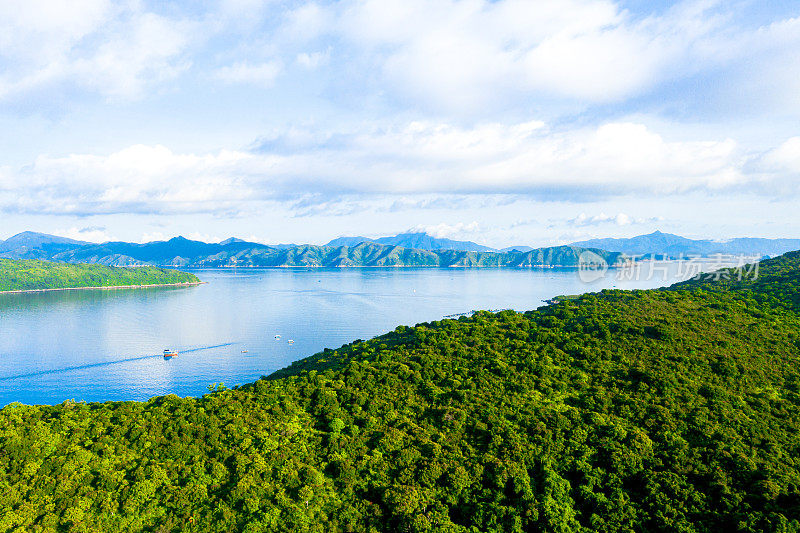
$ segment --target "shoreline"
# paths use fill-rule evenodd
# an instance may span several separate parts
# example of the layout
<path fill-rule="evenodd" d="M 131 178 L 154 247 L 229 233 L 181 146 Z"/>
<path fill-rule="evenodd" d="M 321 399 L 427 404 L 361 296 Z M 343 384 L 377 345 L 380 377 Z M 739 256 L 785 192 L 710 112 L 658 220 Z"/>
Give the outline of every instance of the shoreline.
<path fill-rule="evenodd" d="M 414 268 L 425 269 L 499 269 L 503 268 L 520 269 L 556 269 L 554 268 L 577 270 L 582 268 L 577 265 L 333 265 L 329 266 L 325 265 L 275 265 L 271 266 L 251 265 L 224 265 L 220 266 L 191 266 L 179 267 L 188 270 L 234 269 L 236 268 L 269 269 L 340 269 L 353 268 L 388 269 Z M 609 269 L 624 268 L 624 265 L 613 264 L 608 266 Z M 177 267 L 160 267 L 163 268 L 179 268 Z"/>
<path fill-rule="evenodd" d="M 0 294 L 15 294 L 38 293 L 61 291 L 92 290 L 105 290 L 128 289 L 142 289 L 164 287 L 182 287 L 195 286 L 207 283 L 200 281 L 198 282 L 184 282 L 161 284 L 133 285 L 115 286 L 72 287 L 60 288 L 34 289 L 25 289 L 6 291 L 0 291 Z"/>

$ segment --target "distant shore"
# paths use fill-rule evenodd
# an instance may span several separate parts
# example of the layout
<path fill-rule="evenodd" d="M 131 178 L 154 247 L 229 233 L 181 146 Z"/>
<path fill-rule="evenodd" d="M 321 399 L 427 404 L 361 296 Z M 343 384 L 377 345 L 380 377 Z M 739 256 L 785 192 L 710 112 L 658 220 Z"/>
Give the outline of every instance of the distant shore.
<path fill-rule="evenodd" d="M 534 265 L 334 265 L 231 265 L 209 266 L 191 266 L 179 267 L 171 266 L 163 268 L 182 268 L 190 270 L 250 268 L 255 269 L 355 269 L 359 268 L 370 269 L 399 269 L 403 268 L 436 269 L 527 269 L 568 269 L 577 270 L 581 268 L 579 265 L 543 264 L 538 264 Z M 608 268 L 622 268 L 626 265 L 616 263 L 608 265 Z"/>
<path fill-rule="evenodd" d="M 142 289 L 164 287 L 180 287 L 201 285 L 208 282 L 185 282 L 161 284 L 132 285 L 116 286 L 73 287 L 63 288 L 31 289 L 22 290 L 0 291 L 0 294 L 13 294 L 38 293 L 60 291 L 93 290 L 105 290 L 128 289 Z"/>

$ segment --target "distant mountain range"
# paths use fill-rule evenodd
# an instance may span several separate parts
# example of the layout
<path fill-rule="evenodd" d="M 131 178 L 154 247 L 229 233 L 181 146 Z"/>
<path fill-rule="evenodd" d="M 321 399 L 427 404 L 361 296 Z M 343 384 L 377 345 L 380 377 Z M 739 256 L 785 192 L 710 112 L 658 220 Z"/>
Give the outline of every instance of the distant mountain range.
<path fill-rule="evenodd" d="M 132 266 L 151 265 L 177 267 L 354 267 L 537 267 L 577 266 L 584 248 L 571 246 L 546 247 L 524 251 L 490 252 L 453 249 L 428 250 L 373 242 L 361 242 L 353 246 L 347 245 L 284 245 L 277 247 L 232 238 L 218 243 L 206 243 L 181 237 L 142 244 L 122 242 L 88 243 L 38 233 L 24 232 L 0 243 L 0 257 L 19 259 L 35 258 L 72 263 L 95 263 L 113 266 Z M 591 250 L 610 264 L 619 264 L 625 260 L 624 254 L 599 250 Z M 417 236 L 418 242 L 432 247 L 434 241 Z"/>
<path fill-rule="evenodd" d="M 753 256 L 774 256 L 800 249 L 800 239 L 737 238 L 725 241 L 697 240 L 657 231 L 651 234 L 625 239 L 595 239 L 576 242 L 566 246 L 536 248 L 516 246 L 498 250 L 472 242 L 437 238 L 424 233 L 405 233 L 394 236 L 372 239 L 364 237 L 339 237 L 322 246 L 289 244 L 269 245 L 231 238 L 218 243 L 206 243 L 181 237 L 142 244 L 123 242 L 93 243 L 33 232 L 24 232 L 0 242 L 0 257 L 15 259 L 39 259 L 76 263 L 81 262 L 120 266 L 222 267 L 235 266 L 289 267 L 408 266 L 575 266 L 582 251 L 590 248 L 613 264 L 621 260 L 622 256 L 651 255 L 672 258 L 721 254 Z"/>
<path fill-rule="evenodd" d="M 87 242 L 81 241 L 50 235 L 32 232 L 23 232 L 12 237 L 4 241 L 0 239 L 0 257 L 14 259 L 49 259 L 59 253 L 75 249 L 79 247 L 94 244 Z"/>
<path fill-rule="evenodd" d="M 325 245 L 334 247 L 345 246 L 351 247 L 363 243 L 373 243 L 422 250 L 449 250 L 464 251 L 487 252 L 496 252 L 498 250 L 469 241 L 460 241 L 443 238 L 437 238 L 423 232 L 414 232 L 412 233 L 402 233 L 395 236 L 390 236 L 377 238 L 357 237 L 341 237 L 332 240 Z"/>
<path fill-rule="evenodd" d="M 676 258 L 692 256 L 710 257 L 718 254 L 754 256 L 774 256 L 800 249 L 800 239 L 736 238 L 724 241 L 718 241 L 703 239 L 691 239 L 672 234 L 657 231 L 650 234 L 629 238 L 604 238 L 573 242 L 570 246 L 620 252 L 630 255 L 650 255 L 668 258 Z M 402 233 L 397 235 L 377 238 L 357 237 L 340 237 L 329 242 L 326 246 L 353 246 L 366 242 L 432 251 L 439 250 L 452 250 L 486 252 L 530 252 L 536 248 L 522 245 L 496 249 L 469 241 L 460 241 L 434 237 L 427 234 L 419 233 Z"/>
<path fill-rule="evenodd" d="M 691 239 L 672 234 L 657 231 L 650 234 L 638 236 L 631 238 L 608 238 L 596 239 L 574 242 L 571 246 L 595 248 L 620 252 L 630 255 L 658 254 L 674 258 L 692 256 L 702 256 L 706 257 L 718 254 L 756 256 L 775 256 L 800 249 L 800 239 L 737 238 L 721 241 Z"/>

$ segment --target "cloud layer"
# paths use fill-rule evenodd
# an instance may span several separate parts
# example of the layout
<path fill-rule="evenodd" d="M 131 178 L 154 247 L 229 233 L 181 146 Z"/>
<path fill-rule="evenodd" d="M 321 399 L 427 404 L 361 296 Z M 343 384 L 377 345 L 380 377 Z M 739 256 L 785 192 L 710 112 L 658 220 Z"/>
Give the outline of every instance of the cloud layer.
<path fill-rule="evenodd" d="M 624 202 L 673 205 L 687 221 L 702 217 L 716 200 L 744 196 L 765 213 L 773 201 L 797 198 L 800 186 L 800 8 L 789 3 L 724 2 L 720 0 L 685 0 L 671 3 L 600 0 L 216 0 L 198 3 L 143 0 L 13 0 L 0 3 L 0 127 L 11 133 L 0 150 L 0 214 L 20 225 L 39 216 L 62 217 L 64 232 L 87 226 L 74 218 L 96 215 L 125 218 L 124 214 L 186 215 L 199 232 L 212 235 L 221 217 L 256 220 L 269 210 L 303 218 L 304 225 L 328 229 L 321 217 L 355 220 L 370 209 L 398 221 L 396 231 L 418 224 L 437 232 L 484 232 L 487 225 L 480 211 L 496 214 L 518 199 L 528 203 L 501 222 L 523 236 L 554 217 L 524 210 L 537 203 L 561 202 L 558 223 L 562 229 L 632 227 L 650 219 Z M 714 220 L 738 221 L 740 213 L 719 209 Z M 400 220 L 409 213 L 431 213 L 429 219 Z"/>
<path fill-rule="evenodd" d="M 306 72 L 308 82 L 330 92 L 331 99 L 372 92 L 436 110 L 472 115 L 479 111 L 526 106 L 541 109 L 558 102 L 572 102 L 583 106 L 616 102 L 650 93 L 660 86 L 715 71 L 722 81 L 740 78 L 740 90 L 748 90 L 746 79 L 772 80 L 771 96 L 800 111 L 795 95 L 800 74 L 800 18 L 785 18 L 760 26 L 738 16 L 734 5 L 714 0 L 685 0 L 661 12 L 635 12 L 609 0 L 346 0 L 326 2 L 288 0 L 268 2 L 228 0 L 197 5 L 172 4 L 170 9 L 136 0 L 35 0 L 4 2 L 0 9 L 0 102 L 48 89 L 92 92 L 104 98 L 137 99 L 163 86 L 182 87 L 210 76 L 218 82 L 270 86 L 280 77 Z M 693 86 L 694 91 L 719 84 L 713 79 Z M 354 82 L 342 85 L 340 77 L 343 73 Z"/>
<path fill-rule="evenodd" d="M 375 127 L 350 132 L 290 132 L 287 139 L 275 137 L 251 150 L 225 150 L 204 154 L 176 153 L 163 146 L 136 145 L 108 155 L 75 154 L 64 157 L 41 156 L 28 167 L 0 169 L 0 209 L 8 212 L 88 215 L 106 213 L 186 213 L 233 214 L 261 208 L 260 202 L 293 201 L 298 209 L 349 197 L 367 198 L 388 195 L 454 194 L 459 195 L 530 195 L 544 200 L 609 198 L 634 194 L 644 196 L 673 195 L 700 191 L 713 194 L 744 190 L 769 197 L 779 190 L 781 195 L 800 193 L 800 142 L 795 137 L 764 153 L 748 153 L 731 139 L 684 142 L 669 141 L 639 123 L 609 123 L 596 127 L 554 132 L 540 121 L 509 125 L 487 124 L 468 129 L 447 124 L 415 122 L 389 129 Z"/>

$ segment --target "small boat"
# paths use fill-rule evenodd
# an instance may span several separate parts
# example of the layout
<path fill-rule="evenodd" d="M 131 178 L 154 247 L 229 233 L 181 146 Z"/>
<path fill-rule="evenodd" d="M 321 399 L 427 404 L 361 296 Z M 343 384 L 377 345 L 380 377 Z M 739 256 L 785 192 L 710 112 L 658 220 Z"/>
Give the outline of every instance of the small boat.
<path fill-rule="evenodd" d="M 290 339 L 286 342 L 288 342 L 288 344 L 294 344 L 294 340 L 292 339 Z"/>
<path fill-rule="evenodd" d="M 281 338 L 281 335 L 277 334 L 279 335 L 275 335 L 274 337 L 277 341 L 278 340 Z"/>
<path fill-rule="evenodd" d="M 248 353 L 248 350 L 242 350 L 241 353 Z"/>
<path fill-rule="evenodd" d="M 164 349 L 163 355 L 164 359 L 169 359 L 178 355 L 178 352 L 173 350 L 168 349 Z"/>

